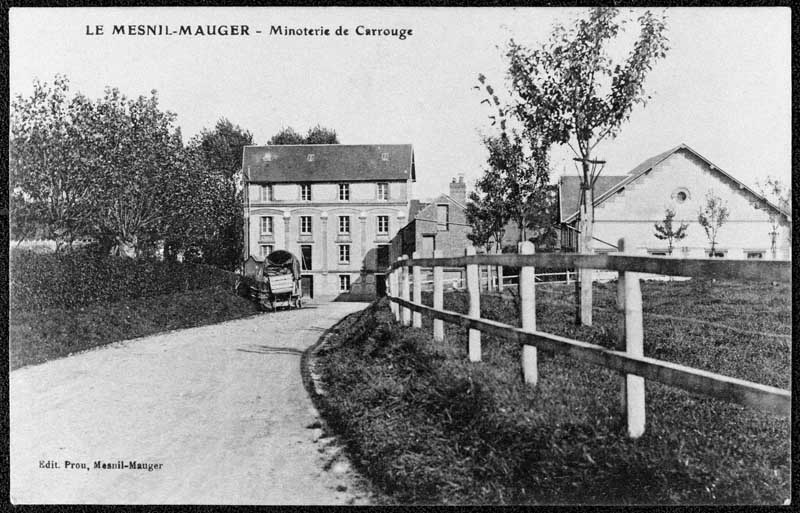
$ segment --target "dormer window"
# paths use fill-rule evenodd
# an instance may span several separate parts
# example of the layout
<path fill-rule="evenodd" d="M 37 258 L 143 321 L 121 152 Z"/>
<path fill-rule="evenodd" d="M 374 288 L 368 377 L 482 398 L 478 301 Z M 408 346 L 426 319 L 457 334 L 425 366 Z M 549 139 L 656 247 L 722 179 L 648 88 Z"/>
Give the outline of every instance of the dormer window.
<path fill-rule="evenodd" d="M 339 184 L 338 189 L 338 197 L 339 201 L 350 201 L 350 186 L 346 183 L 342 183 L 344 184 Z"/>
<path fill-rule="evenodd" d="M 307 155 L 307 161 L 309 162 L 313 162 L 315 159 L 315 155 L 312 153 L 311 153 Z"/>
<path fill-rule="evenodd" d="M 311 184 L 301 184 L 300 189 L 301 195 L 300 193 L 301 201 L 311 201 L 312 197 L 311 196 Z"/>
<path fill-rule="evenodd" d="M 384 161 L 388 161 L 389 159 L 389 153 L 387 152 L 385 152 L 381 154 L 381 160 Z"/>
<path fill-rule="evenodd" d="M 272 153 L 268 152 L 267 152 L 263 155 L 262 160 L 265 162 L 271 162 L 273 157 L 272 158 Z"/>

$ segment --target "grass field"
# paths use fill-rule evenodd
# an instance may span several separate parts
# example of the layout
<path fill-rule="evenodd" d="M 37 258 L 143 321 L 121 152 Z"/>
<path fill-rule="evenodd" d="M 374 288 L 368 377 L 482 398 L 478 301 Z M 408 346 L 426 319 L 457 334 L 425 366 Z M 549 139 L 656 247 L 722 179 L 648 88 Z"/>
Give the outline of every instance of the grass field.
<path fill-rule="evenodd" d="M 27 365 L 36 364 L 109 343 L 144 336 L 175 329 L 205 325 L 257 314 L 255 304 L 233 294 L 229 287 L 220 286 L 143 298 L 96 302 L 79 308 L 50 308 L 39 311 L 10 308 L 9 313 L 9 366 L 11 370 Z"/>
<path fill-rule="evenodd" d="M 448 325 L 444 344 L 432 343 L 430 319 L 423 320 L 423 329 L 401 328 L 393 320 L 386 303 L 377 308 L 376 329 L 362 340 L 348 340 L 345 332 L 320 352 L 320 366 L 328 392 L 323 409 L 331 427 L 346 441 L 353 461 L 385 493 L 387 503 L 491 504 L 724 504 L 735 503 L 782 504 L 790 495 L 790 421 L 647 381 L 647 431 L 639 440 L 628 439 L 620 406 L 620 375 L 604 368 L 539 352 L 539 385 L 534 388 L 522 384 L 519 347 L 484 334 L 482 363 L 467 361 L 465 330 Z M 686 282 L 644 282 L 642 288 L 644 311 L 645 355 L 787 389 L 791 372 L 791 286 L 693 280 Z M 595 324 L 592 328 L 574 326 L 573 287 L 550 285 L 537 287 L 537 321 L 539 330 L 613 347 L 619 314 L 614 313 L 615 288 L 613 284 L 595 284 Z M 481 316 L 518 326 L 516 297 L 482 296 Z M 466 313 L 467 299 L 463 292 L 445 296 L 445 309 Z"/>

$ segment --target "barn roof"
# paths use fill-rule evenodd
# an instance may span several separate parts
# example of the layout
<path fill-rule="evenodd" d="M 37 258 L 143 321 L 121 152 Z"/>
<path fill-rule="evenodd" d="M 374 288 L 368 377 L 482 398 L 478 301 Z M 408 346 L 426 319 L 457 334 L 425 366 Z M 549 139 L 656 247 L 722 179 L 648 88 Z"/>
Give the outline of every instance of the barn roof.
<path fill-rule="evenodd" d="M 243 169 L 245 177 L 249 182 L 282 183 L 356 181 L 404 181 L 410 179 L 415 182 L 415 170 L 413 148 L 411 144 L 367 145 L 317 144 L 319 145 L 283 145 L 245 146 L 243 154 Z"/>

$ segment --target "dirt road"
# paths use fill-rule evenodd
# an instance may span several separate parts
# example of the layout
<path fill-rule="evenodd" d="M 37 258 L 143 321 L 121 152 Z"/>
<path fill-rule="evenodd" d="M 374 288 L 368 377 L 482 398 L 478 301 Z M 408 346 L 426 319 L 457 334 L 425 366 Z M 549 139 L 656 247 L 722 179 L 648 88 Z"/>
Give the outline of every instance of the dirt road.
<path fill-rule="evenodd" d="M 360 504 L 349 473 L 324 471 L 324 455 L 320 452 L 319 430 L 309 429 L 317 415 L 302 383 L 299 364 L 302 352 L 316 341 L 328 327 L 347 314 L 365 308 L 364 303 L 327 303 L 175 332 L 125 342 L 10 373 L 10 430 L 11 498 L 13 503 L 315 504 Z"/>

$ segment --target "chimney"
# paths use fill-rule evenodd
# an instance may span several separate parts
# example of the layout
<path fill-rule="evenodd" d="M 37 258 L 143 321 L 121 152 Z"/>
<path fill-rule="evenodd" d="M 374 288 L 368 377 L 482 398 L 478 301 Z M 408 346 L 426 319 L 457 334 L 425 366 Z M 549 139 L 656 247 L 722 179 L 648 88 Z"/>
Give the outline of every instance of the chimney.
<path fill-rule="evenodd" d="M 457 181 L 454 177 L 449 185 L 450 189 L 449 194 L 451 198 L 463 205 L 466 201 L 466 185 L 464 181 L 464 174 L 459 172 Z"/>

